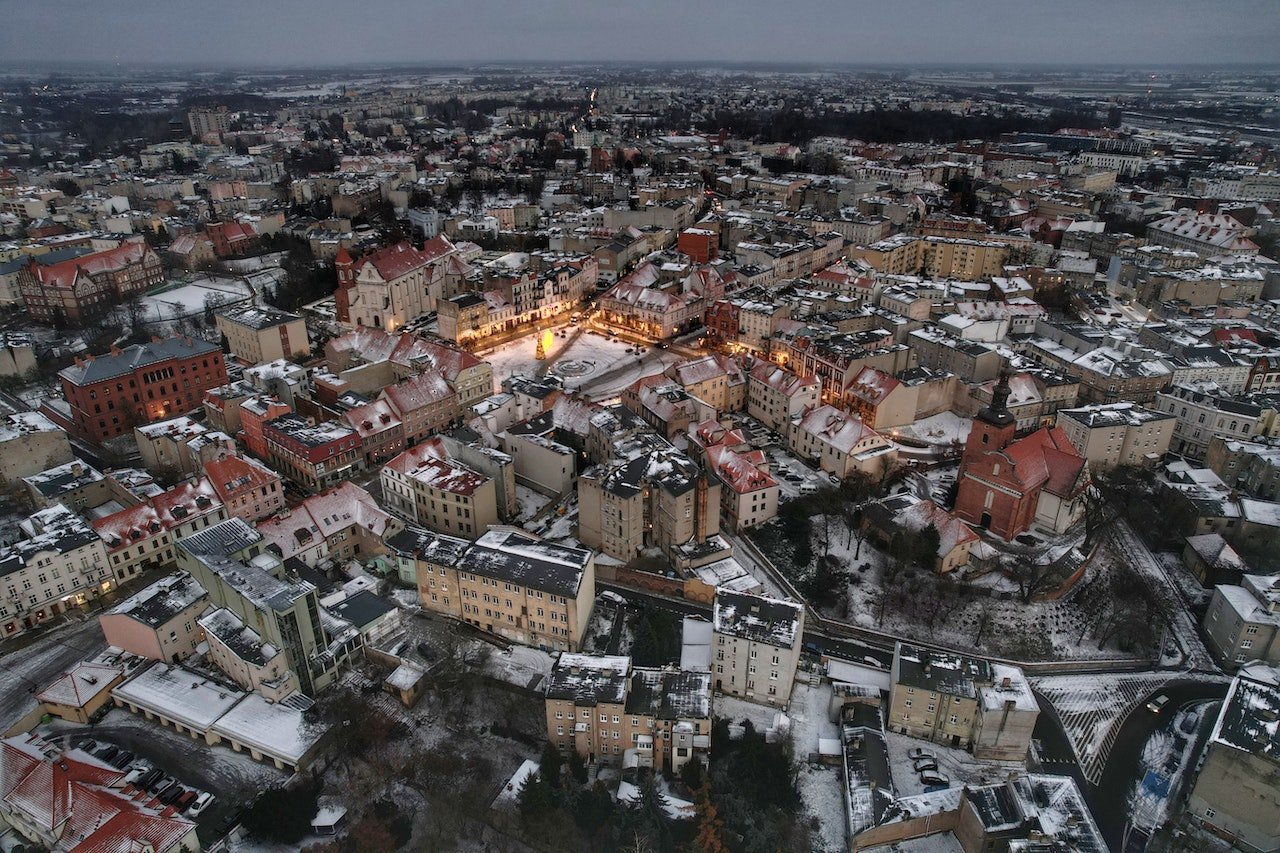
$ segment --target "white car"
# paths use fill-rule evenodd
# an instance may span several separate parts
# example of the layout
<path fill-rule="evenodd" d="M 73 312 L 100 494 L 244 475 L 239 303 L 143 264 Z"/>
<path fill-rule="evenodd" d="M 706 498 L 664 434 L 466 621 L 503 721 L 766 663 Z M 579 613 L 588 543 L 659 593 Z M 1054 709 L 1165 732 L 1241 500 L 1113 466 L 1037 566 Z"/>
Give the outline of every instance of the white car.
<path fill-rule="evenodd" d="M 212 793 L 204 792 L 199 795 L 196 799 L 189 807 L 187 812 L 189 816 L 194 817 L 202 813 L 213 801 L 215 797 Z"/>
<path fill-rule="evenodd" d="M 604 601 L 612 604 L 616 606 L 624 606 L 626 602 L 622 596 L 612 591 L 604 591 L 599 594 L 599 598 Z"/>

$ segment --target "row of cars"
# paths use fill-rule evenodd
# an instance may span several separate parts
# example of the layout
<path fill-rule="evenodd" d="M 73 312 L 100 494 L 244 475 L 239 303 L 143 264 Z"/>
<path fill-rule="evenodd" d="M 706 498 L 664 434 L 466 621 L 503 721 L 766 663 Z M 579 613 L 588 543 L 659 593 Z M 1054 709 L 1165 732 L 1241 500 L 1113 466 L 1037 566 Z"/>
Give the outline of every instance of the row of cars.
<path fill-rule="evenodd" d="M 927 792 L 946 788 L 950 786 L 950 778 L 939 772 L 936 756 L 920 748 L 914 748 L 909 751 L 908 756 L 912 762 L 913 768 L 918 775 Z"/>
<path fill-rule="evenodd" d="M 197 817 L 210 806 L 214 799 L 214 794 L 186 787 L 145 759 L 139 758 L 131 751 L 109 744 L 100 744 L 92 739 L 85 739 L 74 744 L 77 748 L 126 773 L 123 782 L 139 791 L 147 791 L 160 805 L 171 806 L 178 812 L 184 812 L 191 818 Z"/>

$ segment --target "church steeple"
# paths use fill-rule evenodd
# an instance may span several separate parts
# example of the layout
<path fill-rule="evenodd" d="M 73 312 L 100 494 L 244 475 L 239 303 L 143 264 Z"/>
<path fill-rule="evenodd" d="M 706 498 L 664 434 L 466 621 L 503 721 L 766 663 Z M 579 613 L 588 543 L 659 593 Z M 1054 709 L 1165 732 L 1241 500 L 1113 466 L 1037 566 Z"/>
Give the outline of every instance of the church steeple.
<path fill-rule="evenodd" d="M 1016 418 L 1008 410 L 1008 400 L 1011 393 L 1008 370 L 1002 370 L 998 381 L 992 390 L 992 402 L 977 414 L 973 421 L 962 459 L 962 470 L 968 463 L 990 451 L 1001 451 L 1013 440 L 1017 426 Z"/>
<path fill-rule="evenodd" d="M 1009 411 L 1007 404 L 1011 391 L 1009 383 L 1009 374 L 1007 369 L 1002 369 L 997 383 L 992 390 L 992 400 L 989 406 L 978 413 L 977 418 L 982 420 L 992 425 L 1001 427 L 1014 423 L 1015 419 Z"/>

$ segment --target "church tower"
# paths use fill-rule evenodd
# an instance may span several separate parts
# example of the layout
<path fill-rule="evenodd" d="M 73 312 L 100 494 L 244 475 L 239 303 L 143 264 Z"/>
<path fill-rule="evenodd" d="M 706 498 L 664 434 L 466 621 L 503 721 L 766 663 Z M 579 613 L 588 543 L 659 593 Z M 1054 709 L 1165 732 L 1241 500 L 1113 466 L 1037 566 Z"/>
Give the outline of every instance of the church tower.
<path fill-rule="evenodd" d="M 999 379 L 992 392 L 992 400 L 989 406 L 980 411 L 974 419 L 966 444 L 963 456 L 962 467 L 968 464 L 972 459 L 979 458 L 988 451 L 1001 450 L 1013 441 L 1016 430 L 1016 420 L 1008 410 L 1007 402 L 1011 392 L 1008 373 L 1002 369 Z"/>

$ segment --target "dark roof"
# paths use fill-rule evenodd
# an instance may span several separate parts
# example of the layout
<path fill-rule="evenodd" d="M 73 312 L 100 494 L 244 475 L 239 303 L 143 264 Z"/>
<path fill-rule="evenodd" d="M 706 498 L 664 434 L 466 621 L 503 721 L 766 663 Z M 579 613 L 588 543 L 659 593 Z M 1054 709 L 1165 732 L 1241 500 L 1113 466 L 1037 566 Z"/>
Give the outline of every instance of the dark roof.
<path fill-rule="evenodd" d="M 803 605 L 796 602 L 719 589 L 715 596 L 713 611 L 714 628 L 715 632 L 786 648 L 791 647 L 798 638 L 800 620 L 803 615 Z"/>
<path fill-rule="evenodd" d="M 553 699 L 572 700 L 576 705 L 591 706 L 601 703 L 621 704 L 627 697 L 628 672 L 630 667 L 630 658 L 618 656 L 604 657 L 565 653 L 558 658 L 546 683 L 546 697 Z"/>
<path fill-rule="evenodd" d="M 569 597 L 577 597 L 581 585 L 585 568 L 593 556 L 590 551 L 543 542 L 517 531 L 490 530 L 463 554 L 457 565 L 458 570 L 514 583 L 553 594 Z"/>
<path fill-rule="evenodd" d="M 81 386 L 104 381 L 127 375 L 140 368 L 148 365 L 173 359 L 184 359 L 221 351 L 218 345 L 194 338 L 172 337 L 161 341 L 126 347 L 116 355 L 104 355 L 63 369 L 59 375 L 73 384 Z"/>
<path fill-rule="evenodd" d="M 406 525 L 404 529 L 385 540 L 385 545 L 400 554 L 411 555 L 438 565 L 456 566 L 464 553 L 471 545 L 470 541 L 445 535 L 414 525 Z"/>
<path fill-rule="evenodd" d="M 630 714 L 646 714 L 661 719 L 702 719 L 710 716 L 711 672 L 702 672 L 644 668 L 636 668 L 633 672 L 625 706 L 626 712 Z"/>
<path fill-rule="evenodd" d="M 1280 764 L 1280 729 L 1276 722 L 1280 714 L 1280 687 L 1250 678 L 1242 673 L 1233 684 L 1222 709 L 1214 734 L 1214 739 L 1275 764 Z"/>
<path fill-rule="evenodd" d="M 934 652 L 899 643 L 895 654 L 897 670 L 897 683 L 907 686 L 947 695 L 976 698 L 978 685 L 992 683 L 991 665 L 986 661 L 957 654 Z"/>
<path fill-rule="evenodd" d="M 351 623 L 362 630 L 387 613 L 395 609 L 392 604 L 379 598 L 371 592 L 362 590 L 335 604 L 327 607 L 330 612 Z"/>
<path fill-rule="evenodd" d="M 243 326 L 258 330 L 270 328 L 286 324 L 301 319 L 301 316 L 270 307 L 252 307 L 233 307 L 224 309 L 218 312 L 219 316 Z"/>

